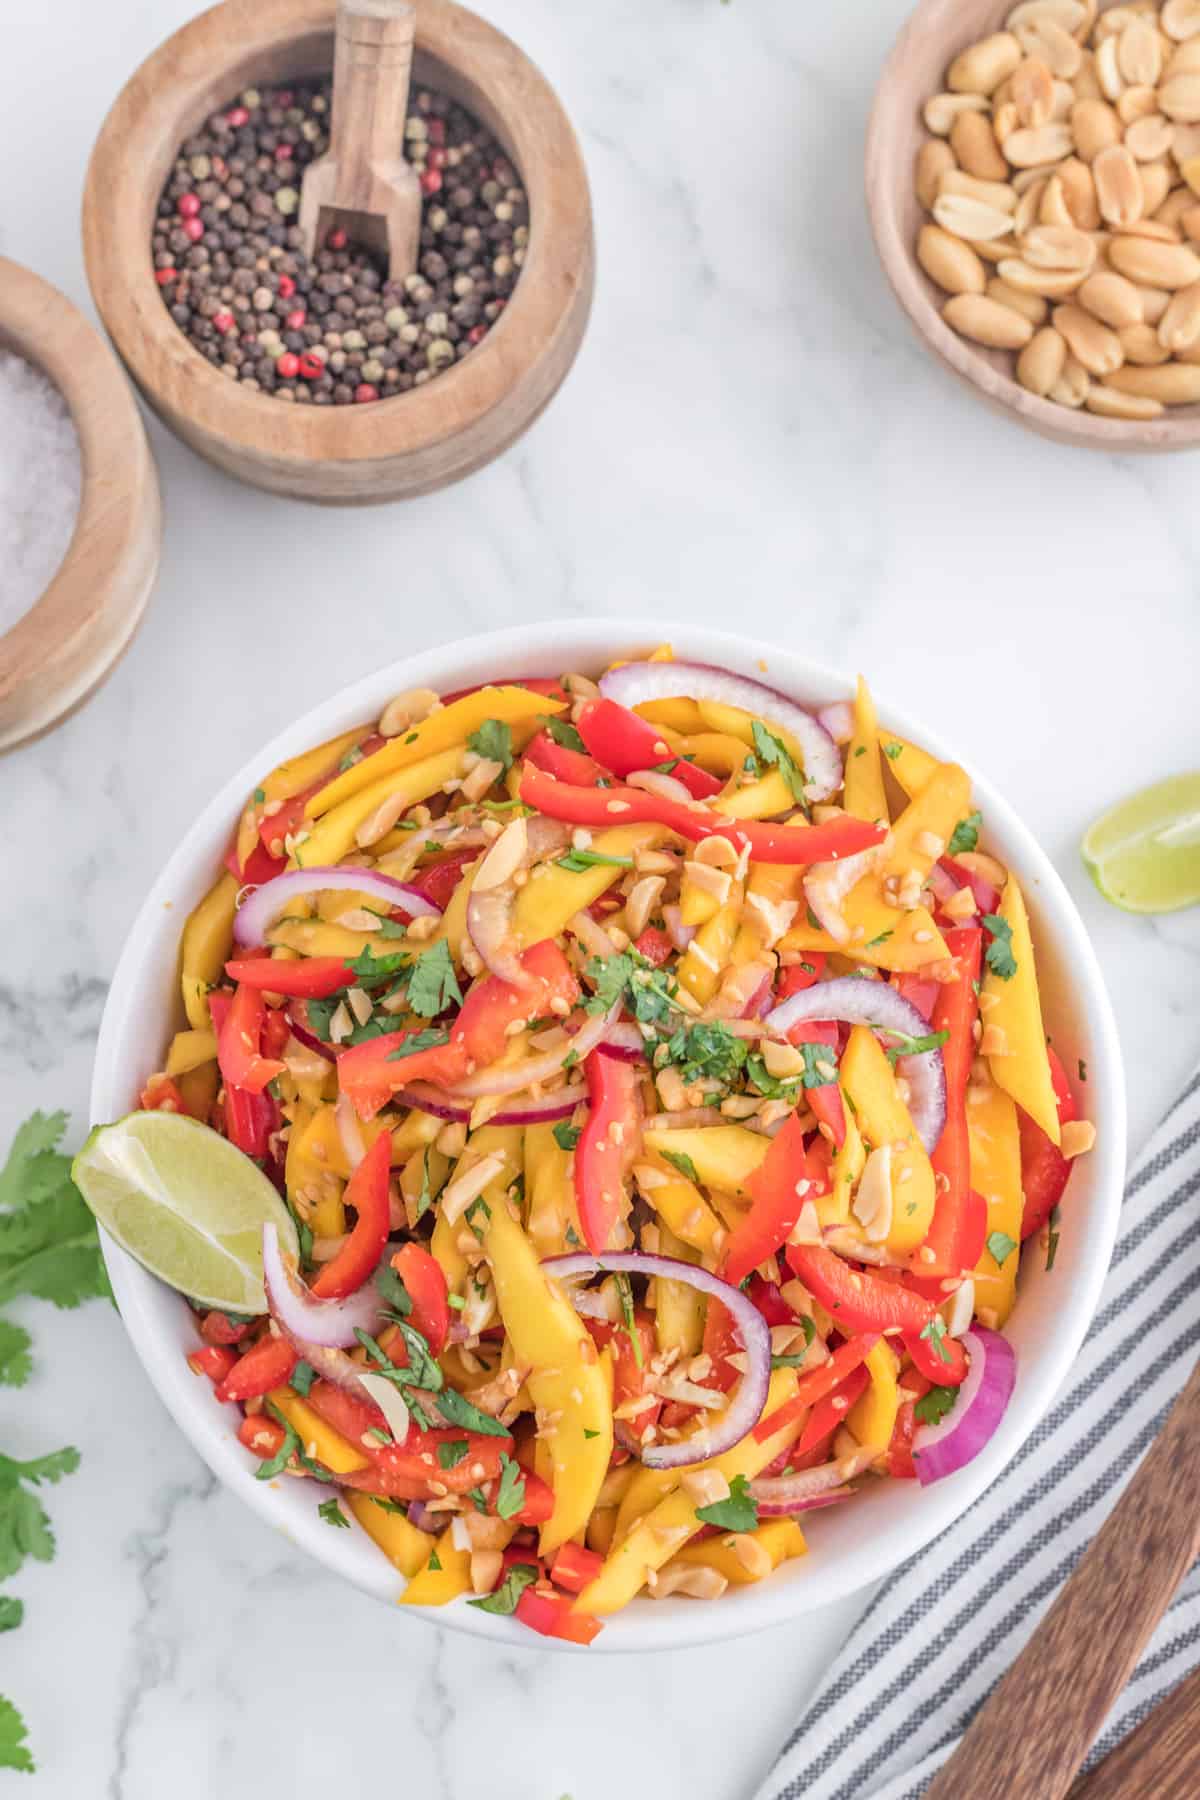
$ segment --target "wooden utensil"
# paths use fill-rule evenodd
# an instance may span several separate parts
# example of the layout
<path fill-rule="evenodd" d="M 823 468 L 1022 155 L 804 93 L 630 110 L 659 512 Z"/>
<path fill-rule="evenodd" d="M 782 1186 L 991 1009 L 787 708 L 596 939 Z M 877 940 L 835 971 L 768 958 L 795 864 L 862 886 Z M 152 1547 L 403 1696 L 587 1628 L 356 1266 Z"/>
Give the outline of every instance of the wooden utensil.
<path fill-rule="evenodd" d="M 290 405 L 224 375 L 189 342 L 164 306 L 149 252 L 150 222 L 180 146 L 214 110 L 247 87 L 325 79 L 331 68 L 336 24 L 334 0 L 227 0 L 202 12 L 164 41 L 133 74 L 111 107 L 93 150 L 84 196 L 83 234 L 88 280 L 97 310 L 136 385 L 170 430 L 232 476 L 276 493 L 332 504 L 374 504 L 433 492 L 484 466 L 521 436 L 556 393 L 578 354 L 590 310 L 594 279 L 592 215 L 586 169 L 569 118 L 544 76 L 512 40 L 455 0 L 416 0 L 415 77 L 465 107 L 498 139 L 519 175 L 532 221 L 526 259 L 501 318 L 478 346 L 435 380 L 369 406 Z"/>
<path fill-rule="evenodd" d="M 66 297 L 27 268 L 0 257 L 0 350 L 12 351 L 42 371 L 58 389 L 70 411 L 79 440 L 82 479 L 79 514 L 62 563 L 33 607 L 0 637 L 0 750 L 5 750 L 49 728 L 84 701 L 107 676 L 136 633 L 155 582 L 163 524 L 157 474 L 134 394 L 108 344 Z"/>
<path fill-rule="evenodd" d="M 1193 1800 L 1200 1791 L 1200 1669 L 1185 1680 L 1136 1728 L 1102 1762 L 1070 1790 L 1069 1800 Z"/>
<path fill-rule="evenodd" d="M 1200 1551 L 1200 1364 L 1178 1398 L 1146 1458 L 1035 1633 L 977 1715 L 952 1756 L 927 1790 L 926 1800 L 1062 1800 L 1184 1575 Z M 1141 1794 L 1167 1800 L 1168 1789 L 1110 1787 L 1088 1792 L 1088 1800 Z"/>
<path fill-rule="evenodd" d="M 349 240 L 387 261 L 391 280 L 400 280 L 417 268 L 422 196 L 417 173 L 403 152 L 416 18 L 409 0 L 337 0 L 331 149 L 304 172 L 298 219 L 310 259 L 332 229 L 343 228 Z"/>

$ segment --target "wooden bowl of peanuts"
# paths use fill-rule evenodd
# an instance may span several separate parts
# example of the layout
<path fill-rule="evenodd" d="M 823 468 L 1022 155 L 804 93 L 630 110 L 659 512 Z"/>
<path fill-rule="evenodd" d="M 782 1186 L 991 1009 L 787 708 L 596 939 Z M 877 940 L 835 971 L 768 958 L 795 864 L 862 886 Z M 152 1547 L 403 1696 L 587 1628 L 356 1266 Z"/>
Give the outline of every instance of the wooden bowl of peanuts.
<path fill-rule="evenodd" d="M 1200 0 L 1020 0 L 921 0 L 892 52 L 878 90 L 868 135 L 866 175 L 871 225 L 890 284 L 922 338 L 944 363 L 994 404 L 1055 441 L 1112 450 L 1175 450 L 1200 445 Z"/>

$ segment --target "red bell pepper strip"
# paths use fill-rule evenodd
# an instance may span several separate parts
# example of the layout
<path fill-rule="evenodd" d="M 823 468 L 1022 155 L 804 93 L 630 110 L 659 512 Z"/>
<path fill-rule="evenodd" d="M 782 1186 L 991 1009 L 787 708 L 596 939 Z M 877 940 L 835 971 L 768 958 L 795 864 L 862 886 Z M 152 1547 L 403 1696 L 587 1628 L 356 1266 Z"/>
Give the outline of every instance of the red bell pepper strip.
<path fill-rule="evenodd" d="M 355 977 L 347 961 L 337 957 L 315 957 L 296 960 L 277 960 L 269 957 L 234 959 L 226 964 L 226 973 L 234 982 L 260 992 L 272 992 L 294 998 L 325 998 L 354 982 Z"/>
<path fill-rule="evenodd" d="M 218 1061 L 222 1077 L 226 1084 L 259 1095 L 285 1068 L 283 1062 L 264 1058 L 260 1053 L 265 1006 L 261 993 L 252 988 L 239 985 L 220 1030 L 218 1040 Z"/>
<path fill-rule="evenodd" d="M 936 1308 L 910 1288 L 852 1267 L 834 1252 L 822 1246 L 790 1245 L 785 1255 L 794 1274 L 831 1315 L 836 1329 L 846 1335 L 865 1332 L 908 1331 L 919 1332 L 926 1327 Z"/>
<path fill-rule="evenodd" d="M 214 1346 L 232 1346 L 240 1342 L 251 1329 L 251 1321 L 235 1322 L 223 1311 L 211 1310 L 205 1314 L 200 1326 L 200 1334 L 206 1344 Z"/>
<path fill-rule="evenodd" d="M 315 1296 L 327 1299 L 340 1299 L 355 1293 L 374 1272 L 383 1256 L 389 1231 L 389 1182 L 391 1145 L 391 1134 L 384 1129 L 379 1135 L 353 1173 L 344 1194 L 344 1202 L 354 1208 L 357 1216 L 352 1230 L 333 1260 L 326 1264 L 311 1288 Z"/>
<path fill-rule="evenodd" d="M 283 1446 L 286 1436 L 285 1427 L 269 1415 L 263 1413 L 247 1415 L 241 1419 L 237 1432 L 238 1441 L 253 1454 L 263 1461 L 272 1460 Z"/>
<path fill-rule="evenodd" d="M 261 841 L 256 843 L 244 863 L 239 863 L 237 853 L 237 835 L 236 831 L 222 859 L 225 866 L 241 884 L 257 886 L 262 885 L 284 871 L 286 864 L 286 858 L 273 856 Z"/>
<path fill-rule="evenodd" d="M 592 786 L 606 777 L 606 769 L 591 756 L 556 741 L 548 731 L 542 731 L 530 741 L 524 753 L 526 761 L 563 781 L 583 786 Z"/>
<path fill-rule="evenodd" d="M 910 972 L 903 972 L 893 975 L 891 984 L 895 990 L 915 1008 L 928 1023 L 932 1021 L 933 1012 L 943 985 L 936 981 Z"/>
<path fill-rule="evenodd" d="M 578 1595 L 598 1575 L 603 1566 L 604 1560 L 599 1554 L 578 1544 L 569 1541 L 561 1546 L 555 1555 L 550 1571 L 550 1579 L 558 1586 Z"/>
<path fill-rule="evenodd" d="M 827 1362 L 800 1376 L 795 1395 L 772 1414 L 760 1420 L 752 1432 L 756 1441 L 764 1442 L 835 1390 L 861 1365 L 879 1338 L 879 1333 L 864 1333 L 841 1343 Z"/>
<path fill-rule="evenodd" d="M 531 1470 L 521 1468 L 520 1479 L 524 1486 L 524 1497 L 520 1510 L 510 1515 L 510 1521 L 522 1526 L 537 1527 L 550 1518 L 554 1509 L 554 1496 L 552 1488 Z M 495 1512 L 499 1484 L 488 1487 L 485 1492 L 490 1512 Z"/>
<path fill-rule="evenodd" d="M 825 1182 L 816 1164 L 810 1164 L 804 1132 L 797 1115 L 793 1113 L 770 1145 L 764 1160 L 746 1182 L 753 1203 L 730 1233 L 721 1272 L 724 1279 L 738 1286 L 745 1276 L 784 1245 L 795 1226 L 805 1201 L 825 1191 Z"/>
<path fill-rule="evenodd" d="M 661 967 L 673 953 L 674 947 L 668 934 L 659 927 L 647 926 L 635 941 L 634 948 L 653 968 Z"/>
<path fill-rule="evenodd" d="M 778 1003 L 813 986 L 824 974 L 827 953 L 823 951 L 807 951 L 800 962 L 787 965 L 780 969 L 776 984 L 776 999 Z"/>
<path fill-rule="evenodd" d="M 763 1278 L 756 1270 L 750 1277 L 746 1293 L 769 1327 L 780 1325 L 794 1325 L 796 1321 L 795 1314 L 784 1299 L 777 1283 Z"/>
<path fill-rule="evenodd" d="M 965 1350 L 958 1340 L 941 1333 L 938 1338 L 906 1332 L 903 1336 L 904 1346 L 918 1372 L 933 1385 L 957 1387 L 965 1380 L 969 1366 Z"/>
<path fill-rule="evenodd" d="M 803 1456 L 832 1434 L 844 1421 L 852 1407 L 870 1385 L 869 1371 L 860 1364 L 850 1372 L 838 1388 L 815 1404 L 810 1417 L 794 1448 L 796 1456 Z"/>
<path fill-rule="evenodd" d="M 413 1304 L 409 1323 L 426 1338 L 432 1356 L 439 1356 L 446 1343 L 450 1322 L 447 1282 L 441 1266 L 427 1250 L 415 1243 L 408 1243 L 392 1256 L 391 1265 L 401 1280 Z"/>
<path fill-rule="evenodd" d="M 300 793 L 280 802 L 277 810 L 259 821 L 260 846 L 264 853 L 278 860 L 281 867 L 286 860 L 286 839 L 298 832 L 306 814 L 309 800 L 327 781 L 321 780 L 311 785 Z"/>
<path fill-rule="evenodd" d="M 584 1064 L 589 1106 L 588 1116 L 576 1146 L 574 1160 L 574 1183 L 580 1222 L 588 1249 L 595 1255 L 610 1247 L 610 1237 L 622 1214 L 625 1197 L 625 1177 L 640 1140 L 641 1107 L 640 1094 L 641 1077 L 638 1066 L 616 1058 L 599 1046 L 588 1055 Z"/>
<path fill-rule="evenodd" d="M 655 727 L 632 711 L 606 697 L 586 702 L 576 723 L 580 734 L 592 755 L 605 769 L 621 777 L 637 772 L 651 770 L 668 761 L 673 764 L 668 773 L 686 787 L 693 798 L 706 799 L 718 794 L 724 785 L 721 780 L 684 758 L 677 757 Z"/>
<path fill-rule="evenodd" d="M 940 985 L 930 1021 L 933 1032 L 948 1032 L 942 1051 L 947 1093 L 946 1124 L 931 1157 L 937 1190 L 934 1214 L 925 1242 L 913 1259 L 913 1271 L 924 1280 L 953 1277 L 974 1268 L 982 1252 L 986 1228 L 986 1205 L 971 1192 L 966 1093 L 970 1069 L 976 1051 L 974 1028 L 978 1014 L 977 984 L 981 970 L 982 932 L 977 926 L 945 930 L 945 940 L 958 972 L 954 981 Z"/>
<path fill-rule="evenodd" d="M 269 1335 L 261 1338 L 229 1371 L 215 1391 L 220 1401 L 239 1401 L 260 1397 L 288 1381 L 298 1359 L 295 1351 L 286 1339 Z"/>
<path fill-rule="evenodd" d="M 492 1436 L 449 1428 L 424 1431 L 413 1421 L 403 1445 L 375 1441 L 370 1432 L 388 1430 L 383 1413 L 366 1399 L 319 1379 L 311 1387 L 307 1401 L 325 1422 L 370 1458 L 374 1469 L 359 1472 L 364 1479 L 356 1482 L 339 1474 L 338 1481 L 380 1493 L 394 1492 L 388 1482 L 415 1484 L 420 1491 L 408 1494 L 395 1490 L 395 1498 L 428 1497 L 431 1478 L 453 1492 L 465 1492 L 478 1484 L 496 1480 L 502 1471 L 502 1455 L 511 1455 L 513 1447 L 511 1436 Z M 469 1448 L 453 1468 L 443 1469 L 437 1455 L 438 1445 L 453 1444 L 460 1447 L 465 1440 Z"/>
<path fill-rule="evenodd" d="M 916 1399 L 906 1399 L 901 1402 L 886 1457 L 887 1474 L 896 1479 L 917 1479 L 917 1472 L 912 1453 L 913 1438 L 916 1424 L 915 1413 Z"/>
<path fill-rule="evenodd" d="M 1061 1198 L 1071 1171 L 1071 1163 L 1032 1119 L 1018 1108 L 1024 1205 L 1021 1232 L 1022 1242 L 1040 1230 Z M 1063 1063 L 1051 1046 L 1046 1046 L 1060 1124 L 1070 1123 L 1078 1117 L 1076 1102 Z"/>
<path fill-rule="evenodd" d="M 540 770 L 525 767 L 519 792 L 523 802 L 550 818 L 595 828 L 655 822 L 694 844 L 715 836 L 728 840 L 737 852 L 748 846 L 753 860 L 769 864 L 803 865 L 850 856 L 883 840 L 883 828 L 843 814 L 821 825 L 794 826 L 724 817 L 697 803 L 675 802 L 633 787 L 581 788 L 557 781 Z"/>
<path fill-rule="evenodd" d="M 482 1068 L 499 1059 L 510 1043 L 507 1027 L 558 1010 L 555 1001 L 572 1007 L 579 996 L 579 984 L 564 955 L 552 938 L 526 949 L 520 960 L 531 981 L 520 989 L 492 974 L 476 983 L 469 992 L 445 1043 L 399 1057 L 395 1054 L 414 1033 L 410 1029 L 387 1034 L 343 1052 L 337 1061 L 341 1090 L 350 1095 L 361 1117 L 369 1119 L 385 1105 L 393 1092 L 419 1078 L 450 1087 L 474 1068 Z"/>
<path fill-rule="evenodd" d="M 262 1161 L 270 1155 L 270 1137 L 279 1127 L 279 1110 L 273 1098 L 268 1093 L 254 1094 L 245 1089 L 230 1086 L 225 1091 L 224 1110 L 225 1133 L 233 1144 L 251 1158 Z"/>
<path fill-rule="evenodd" d="M 970 887 L 980 914 L 996 913 L 1001 899 L 1000 891 L 986 878 L 949 857 L 943 857 L 940 861 L 941 868 L 962 887 Z"/>
<path fill-rule="evenodd" d="M 590 1615 L 573 1611 L 573 1603 L 564 1596 L 542 1594 L 534 1585 L 522 1592 L 515 1609 L 515 1617 L 528 1627 L 541 1635 L 582 1645 L 589 1645 L 603 1628 L 601 1621 Z"/>
<path fill-rule="evenodd" d="M 461 880 L 465 868 L 479 859 L 483 852 L 478 846 L 457 850 L 421 868 L 408 878 L 408 884 L 444 911 Z"/>
<path fill-rule="evenodd" d="M 828 1126 L 834 1145 L 839 1148 L 845 1143 L 847 1126 L 844 1103 L 836 1077 L 836 1059 L 840 1036 L 838 1024 L 831 1021 L 804 1021 L 793 1026 L 787 1033 L 788 1040 L 795 1048 L 805 1044 L 823 1045 L 829 1048 L 828 1065 L 834 1069 L 834 1079 L 804 1089 L 804 1096 L 818 1121 Z"/>
<path fill-rule="evenodd" d="M 239 1359 L 231 1347 L 219 1345 L 207 1344 L 200 1349 L 189 1354 L 186 1361 L 194 1374 L 207 1376 L 216 1386 L 221 1383 Z"/>
<path fill-rule="evenodd" d="M 142 1111 L 161 1110 L 186 1114 L 188 1110 L 182 1094 L 174 1080 L 164 1074 L 158 1074 L 150 1077 L 139 1098 L 139 1106 Z"/>

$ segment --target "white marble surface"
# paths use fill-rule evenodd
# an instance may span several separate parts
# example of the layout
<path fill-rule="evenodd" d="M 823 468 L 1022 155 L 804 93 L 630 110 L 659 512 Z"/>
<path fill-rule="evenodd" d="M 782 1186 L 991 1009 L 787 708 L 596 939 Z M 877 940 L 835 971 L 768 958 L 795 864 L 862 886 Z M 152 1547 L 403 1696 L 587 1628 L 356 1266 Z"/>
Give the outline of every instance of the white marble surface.
<path fill-rule="evenodd" d="M 1073 889 L 1109 972 L 1127 1054 L 1136 1144 L 1200 1050 L 1200 915 L 1141 923 L 1107 909 L 1087 884 L 1075 848 L 1088 817 L 1122 791 L 1200 761 L 1194 690 L 1198 524 L 1195 460 L 1122 460 L 1057 449 L 985 413 L 918 353 L 883 284 L 867 234 L 859 188 L 863 129 L 873 81 L 905 0 L 812 9 L 797 0 L 488 0 L 481 8 L 521 39 L 559 87 L 580 130 L 595 187 L 600 271 L 594 323 L 576 371 L 543 422 L 505 460 L 461 487 L 401 510 L 316 511 L 232 485 L 153 426 L 168 511 L 161 586 L 141 636 L 108 687 L 59 732 L 0 763 L 5 878 L 0 890 L 0 1139 L 35 1105 L 69 1107 L 82 1130 L 91 1050 L 109 973 L 143 887 L 212 786 L 293 713 L 386 656 L 503 622 L 592 612 L 626 620 L 638 640 L 657 615 L 733 624 L 856 667 L 933 719 L 1025 809 Z M 28 1308 L 41 1353 L 35 1385 L 3 1406 L 5 1448 L 24 1455 L 73 1440 L 84 1467 L 50 1499 L 62 1546 L 56 1563 L 20 1578 L 28 1623 L 2 1644 L 0 1686 L 22 1702 L 43 1768 L 35 1791 L 49 1800 L 242 1800 L 266 1790 L 304 1799 L 399 1782 L 431 1800 L 747 1799 L 855 1607 L 730 1647 L 639 1661 L 495 1655 L 343 1591 L 222 1494 L 164 1415 L 110 1312 Z M 1 248 L 86 302 L 76 218 L 85 159 L 105 107 L 136 62 L 191 9 L 186 0 L 59 0 L 7 35 L 0 89 Z"/>

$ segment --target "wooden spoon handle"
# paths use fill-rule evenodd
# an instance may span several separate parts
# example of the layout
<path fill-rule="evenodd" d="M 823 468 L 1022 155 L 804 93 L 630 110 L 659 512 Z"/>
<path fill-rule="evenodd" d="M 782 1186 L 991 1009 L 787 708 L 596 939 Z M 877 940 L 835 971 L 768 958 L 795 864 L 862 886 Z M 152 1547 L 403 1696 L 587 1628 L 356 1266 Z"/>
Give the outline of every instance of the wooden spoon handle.
<path fill-rule="evenodd" d="M 373 186 L 372 170 L 394 165 L 402 158 L 415 29 L 415 12 L 408 0 L 337 0 L 331 152 L 337 167 L 336 205 L 351 211 L 368 208 Z"/>
<path fill-rule="evenodd" d="M 1193 1372 L 1145 1460 L 1034 1635 L 975 1718 L 956 1751 L 927 1790 L 926 1800 L 1062 1800 L 1113 1704 L 1200 1547 L 1200 1365 Z"/>
<path fill-rule="evenodd" d="M 1089 1774 L 1070 1790 L 1070 1800 L 1135 1800 L 1139 1796 L 1155 1800 L 1193 1800 L 1200 1791 L 1200 1669 L 1185 1680 Z"/>

